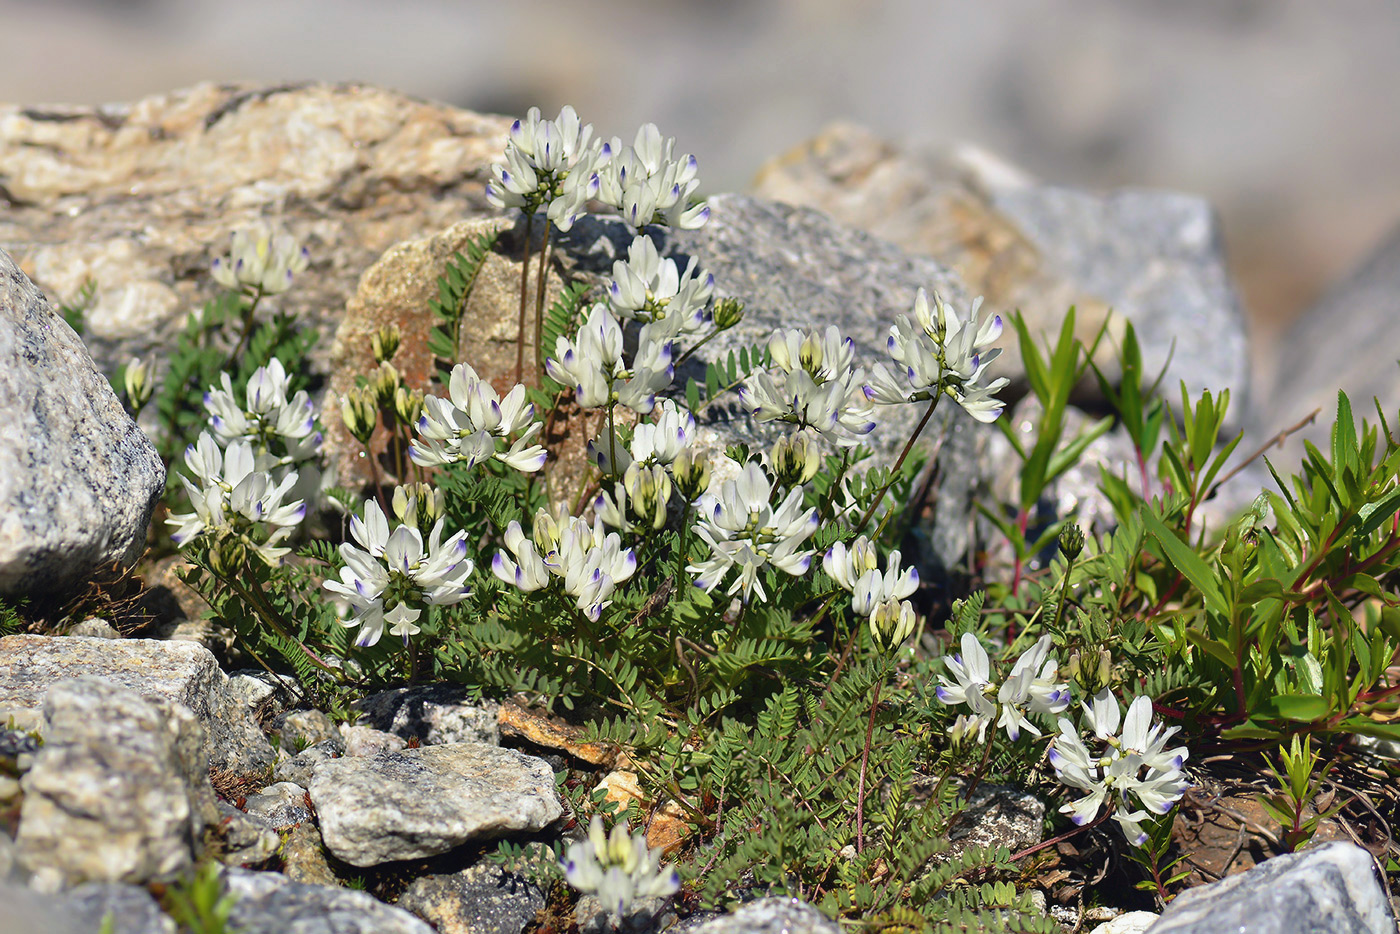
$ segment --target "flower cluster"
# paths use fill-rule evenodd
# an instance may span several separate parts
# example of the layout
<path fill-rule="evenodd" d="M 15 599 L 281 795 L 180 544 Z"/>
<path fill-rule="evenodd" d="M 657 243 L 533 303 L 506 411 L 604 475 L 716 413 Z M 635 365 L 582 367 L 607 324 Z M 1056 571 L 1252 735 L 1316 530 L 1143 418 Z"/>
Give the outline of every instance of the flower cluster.
<path fill-rule="evenodd" d="M 581 893 L 594 895 L 608 912 L 620 916 L 625 915 L 637 901 L 648 898 L 669 896 L 679 890 L 681 880 L 674 869 L 664 869 L 660 864 L 660 849 L 649 849 L 643 830 L 631 835 L 625 822 L 615 824 L 610 835 L 605 833 L 601 818 L 595 815 L 591 821 L 587 839 L 570 843 L 561 864 L 567 882 Z"/>
<path fill-rule="evenodd" d="M 529 216 L 544 207 L 548 219 L 561 231 L 567 231 L 584 214 L 588 200 L 599 196 L 599 180 L 595 166 L 603 159 L 600 144 L 590 145 L 592 126 L 581 124 L 573 107 L 565 106 L 556 120 L 542 120 L 539 108 L 530 108 L 525 119 L 512 123 L 503 162 L 490 166 L 492 180 L 486 187 L 487 200 L 499 208 L 521 208 Z"/>
<path fill-rule="evenodd" d="M 919 576 L 916 568 L 900 569 L 901 554 L 897 549 L 891 552 L 882 573 L 878 567 L 878 551 L 868 538 L 862 534 L 848 547 L 842 542 L 834 543 L 823 558 L 823 568 L 841 587 L 852 594 L 851 606 L 856 615 L 868 618 L 872 634 L 877 644 L 887 648 L 900 645 L 912 632 L 917 618 L 912 605 L 907 599 L 918 588 Z"/>
<path fill-rule="evenodd" d="M 525 401 L 525 386 L 515 385 L 502 400 L 488 381 L 480 379 L 472 367 L 464 363 L 454 366 L 449 379 L 447 400 L 432 396 L 424 398 L 422 413 L 417 422 L 419 437 L 410 447 L 410 460 L 422 467 L 462 462 L 470 467 L 492 457 L 522 472 L 536 472 L 543 466 L 548 454 L 541 445 L 526 443 L 541 429 L 541 423 L 534 419 L 534 406 Z"/>
<path fill-rule="evenodd" d="M 235 231 L 231 238 L 231 249 L 229 257 L 216 258 L 212 264 L 211 273 L 216 282 L 228 289 L 270 295 L 282 293 L 290 287 L 295 274 L 306 269 L 309 263 L 309 252 L 287 233 L 274 233 L 262 228 Z"/>
<path fill-rule="evenodd" d="M 980 385 L 986 366 L 1000 354 L 1000 348 L 988 349 L 1001 335 L 1003 326 L 999 315 L 979 326 L 978 319 L 979 298 L 973 302 L 967 321 L 961 320 L 938 293 L 934 293 L 932 310 L 925 290 L 919 289 L 913 309 L 914 321 L 902 314 L 890 329 L 887 350 L 894 364 L 893 370 L 884 364 L 877 364 L 871 377 L 870 398 L 879 403 L 894 404 L 932 399 L 946 392 L 977 420 L 990 424 L 1000 415 L 1004 405 L 993 395 L 1009 382 L 1005 377 L 985 385 Z"/>
<path fill-rule="evenodd" d="M 599 198 L 621 211 L 624 220 L 635 229 L 651 224 L 664 224 L 684 229 L 697 229 L 705 224 L 711 212 L 705 203 L 690 204 L 690 197 L 698 186 L 698 165 L 694 156 L 688 154 L 673 159 L 674 138 L 663 138 L 655 125 L 648 123 L 639 128 L 631 147 L 625 147 L 616 136 L 601 150 L 605 161 L 599 164 Z"/>
<path fill-rule="evenodd" d="M 613 312 L 620 318 L 641 321 L 648 325 L 647 340 L 662 340 L 694 335 L 704 328 L 709 319 L 706 307 L 714 291 L 714 276 L 698 269 L 696 257 L 691 257 L 682 272 L 672 258 L 661 258 L 653 241 L 647 236 L 637 236 L 629 247 L 627 259 L 614 262 L 612 281 L 608 288 L 608 301 Z"/>
<path fill-rule="evenodd" d="M 1181 771 L 1188 752 L 1185 747 L 1166 748 L 1167 741 L 1180 729 L 1152 723 L 1152 705 L 1149 697 L 1139 696 L 1130 704 L 1125 718 L 1117 701 L 1106 688 L 1082 705 L 1085 724 L 1103 751 L 1099 755 L 1092 753 L 1068 718 L 1059 718 L 1059 730 L 1048 756 L 1060 782 L 1087 793 L 1081 798 L 1059 809 L 1080 826 L 1095 818 L 1107 800 L 1116 808 L 1113 817 L 1130 843 L 1140 847 L 1148 839 L 1140 824 L 1152 814 L 1166 814 L 1182 796 L 1189 784 Z"/>
<path fill-rule="evenodd" d="M 597 622 L 603 608 L 609 605 L 616 586 L 631 577 L 638 566 L 634 550 L 622 548 L 619 533 L 605 533 L 601 521 L 596 520 L 591 524 L 583 518 L 553 515 L 542 508 L 535 516 L 532 537 L 526 537 L 518 520 L 510 522 L 503 537 L 509 552 L 498 550 L 492 562 L 492 573 L 498 578 L 524 592 L 539 591 L 557 577 L 564 593 L 574 598 L 576 607 L 592 620 Z"/>
<path fill-rule="evenodd" d="M 935 695 L 939 701 L 947 705 L 966 704 L 971 714 L 960 715 L 953 729 L 957 735 L 966 736 L 976 729 L 979 744 L 985 742 L 986 727 L 995 719 L 997 727 L 1004 728 L 1012 741 L 1018 740 L 1022 729 L 1039 737 L 1040 731 L 1026 716 L 1027 712 L 1044 715 L 1057 715 L 1069 706 L 1070 694 L 1068 684 L 1056 680 L 1058 665 L 1049 655 L 1051 636 L 1043 636 L 1017 660 L 1007 678 L 1000 684 L 993 680 L 988 654 L 973 633 L 964 633 L 961 639 L 961 654 L 944 657 L 944 663 L 953 678 L 941 676 Z"/>
<path fill-rule="evenodd" d="M 756 372 L 739 391 L 740 401 L 758 421 L 780 420 L 811 428 L 846 445 L 854 445 L 875 427 L 868 388 L 864 383 L 864 370 L 854 366 L 854 342 L 849 338 L 844 338 L 833 324 L 821 331 L 808 332 L 797 329 L 776 330 L 767 344 L 772 366 Z"/>
<path fill-rule="evenodd" d="M 630 367 L 623 362 L 623 330 L 605 302 L 594 305 L 575 339 L 558 336 L 554 355 L 546 360 L 546 373 L 559 384 L 573 388 L 578 403 L 587 409 L 620 403 L 641 414 L 649 413 L 655 405 L 657 393 L 669 386 L 674 376 L 671 341 L 648 340 L 639 344 Z"/>
<path fill-rule="evenodd" d="M 657 404 L 651 415 L 651 421 L 637 425 L 629 443 L 624 444 L 609 430 L 587 443 L 588 454 L 605 476 L 615 478 L 611 490 L 603 488 L 594 501 L 595 513 L 609 526 L 627 532 L 639 526 L 659 529 L 664 525 L 673 487 L 674 463 L 686 450 L 696 435 L 696 421 L 691 413 L 670 399 Z M 691 466 L 688 457 L 684 467 Z"/>
<path fill-rule="evenodd" d="M 181 546 L 207 530 L 231 535 L 260 556 L 269 565 L 276 564 L 290 549 L 280 545 L 304 518 L 305 506 L 301 500 L 285 501 L 298 480 L 296 472 L 289 472 L 278 483 L 265 471 L 257 469 L 253 447 L 245 440 L 234 440 L 224 451 L 208 432 L 202 432 L 197 441 L 185 450 L 185 463 L 190 475 L 179 475 L 195 511 L 191 513 L 169 515 L 166 522 L 174 528 L 172 539 Z"/>
<path fill-rule="evenodd" d="M 344 627 L 359 627 L 355 645 L 367 647 L 378 643 L 387 622 L 391 633 L 408 642 L 409 637 L 422 631 L 419 622 L 425 605 L 446 605 L 460 602 L 470 593 L 466 583 L 475 566 L 467 556 L 465 533 L 459 532 L 442 542 L 443 520 L 435 521 L 425 546 L 420 530 L 406 522 L 391 530 L 386 516 L 378 504 L 371 500 L 364 503 L 363 518 L 351 517 L 350 531 L 355 543 L 343 542 L 338 550 L 345 563 L 338 580 L 327 580 L 324 585 L 338 605 Z"/>
<path fill-rule="evenodd" d="M 776 508 L 772 504 L 776 490 L 760 464 L 751 460 L 742 469 L 738 478 L 724 481 L 719 490 L 706 493 L 699 502 L 696 533 L 710 547 L 710 557 L 687 569 L 696 576 L 695 584 L 708 592 L 714 590 L 734 567 L 739 572 L 727 593 L 741 592 L 746 600 L 755 591 L 762 602 L 769 599 L 758 572 L 770 565 L 792 576 L 801 576 L 809 570 L 812 552 L 802 547 L 818 528 L 819 522 L 816 509 L 803 510 L 803 489 L 793 488 Z"/>

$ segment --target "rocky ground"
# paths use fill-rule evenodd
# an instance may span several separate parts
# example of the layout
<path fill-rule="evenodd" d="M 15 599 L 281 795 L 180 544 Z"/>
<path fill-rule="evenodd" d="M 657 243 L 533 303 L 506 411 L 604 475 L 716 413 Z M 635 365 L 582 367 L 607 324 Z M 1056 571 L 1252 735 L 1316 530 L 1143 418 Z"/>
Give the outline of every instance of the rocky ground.
<path fill-rule="evenodd" d="M 190 310 L 214 292 L 207 271 L 233 229 L 273 217 L 308 245 L 313 262 L 281 307 L 323 327 L 328 351 L 314 360 L 331 411 L 362 363 L 364 332 L 391 319 L 407 334 L 405 378 L 426 381 L 427 307 L 436 267 L 477 229 L 504 226 L 503 243 L 470 311 L 469 355 L 488 379 L 508 372 L 514 235 L 481 199 L 486 164 L 502 149 L 506 121 L 357 86 L 242 87 L 206 85 L 117 108 L 0 108 L 0 500 L 0 592 L 58 599 L 81 592 L 100 570 L 141 553 L 149 513 L 163 486 L 159 459 L 100 377 L 134 354 L 159 356 Z M 537 882 L 478 860 L 487 841 L 556 839 L 573 828 L 553 781 L 560 764 L 591 764 L 599 781 L 624 794 L 629 774 L 608 752 L 575 744 L 559 726 L 508 703 L 475 706 L 449 685 L 422 686 L 367 698 L 338 722 L 302 705 L 283 678 L 220 667 L 218 634 L 202 629 L 161 566 L 146 576 L 170 600 L 133 639 L 128 619 L 68 620 L 69 634 L 19 633 L 0 640 L 0 897 L 0 931 L 95 931 L 110 910 L 121 932 L 174 931 L 154 897 L 208 854 L 225 863 L 242 931 L 523 931 L 545 902 Z M 1130 319 L 1169 385 L 1232 390 L 1232 424 L 1247 431 L 1246 451 L 1345 389 L 1395 412 L 1400 396 L 1394 369 L 1356 366 L 1357 354 L 1392 354 L 1400 306 L 1394 243 L 1302 319 L 1284 352 L 1292 364 L 1274 392 L 1249 395 L 1249 340 L 1209 204 L 1188 195 L 1128 190 L 1098 194 L 1040 183 L 981 152 L 910 156 L 855 126 L 836 126 L 767 166 L 753 193 L 715 196 L 709 225 L 664 239 L 667 255 L 701 255 L 721 294 L 744 299 L 746 321 L 705 348 L 710 361 L 789 323 L 836 324 L 868 352 L 920 285 L 1025 314 L 1039 328 L 1056 327 L 1065 306 L 1076 304 L 1085 333 Z M 1163 917 L 1062 918 L 1103 932 L 1232 930 L 1244 918 L 1257 930 L 1394 931 L 1393 914 L 1369 852 L 1342 838 L 1296 855 L 1266 859 L 1243 818 L 1224 856 L 1200 851 L 1204 884 L 1174 902 Z M 928 576 L 948 575 L 987 540 L 971 502 L 999 482 L 998 432 L 951 415 L 944 424 L 937 498 L 920 532 Z M 727 917 L 685 922 L 700 931 L 836 931 L 811 908 L 768 898 Z M 561 261 L 580 277 L 604 272 L 624 242 L 615 224 L 590 219 L 559 244 Z M 1132 454 L 1112 432 L 1053 491 L 1057 509 L 1094 512 L 1096 464 L 1120 468 Z M 991 795 L 985 807 L 1002 815 L 1016 847 L 1039 840 L 1042 810 Z M 704 427 L 713 446 L 766 436 L 737 412 L 714 412 Z M 96 282 L 81 341 L 51 309 Z M 1243 473 L 1215 504 L 1215 522 L 1253 497 L 1263 479 Z M 901 440 L 896 424 L 871 444 L 887 460 Z M 355 476 L 346 438 L 329 438 L 346 478 Z M 1007 353 L 1001 372 L 1024 384 L 1017 359 Z M 582 905 L 581 926 L 603 923 Z"/>

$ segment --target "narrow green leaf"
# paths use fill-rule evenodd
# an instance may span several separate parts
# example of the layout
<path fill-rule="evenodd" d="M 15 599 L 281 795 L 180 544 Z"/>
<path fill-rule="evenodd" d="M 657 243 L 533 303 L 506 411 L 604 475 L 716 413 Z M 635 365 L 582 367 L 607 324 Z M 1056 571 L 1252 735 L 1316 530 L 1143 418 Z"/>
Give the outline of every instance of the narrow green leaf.
<path fill-rule="evenodd" d="M 1235 655 L 1225 643 L 1210 638 L 1199 630 L 1189 627 L 1186 631 L 1186 636 L 1191 643 L 1216 659 L 1230 669 L 1234 669 L 1237 663 Z"/>
<path fill-rule="evenodd" d="M 1150 508 L 1144 507 L 1141 512 L 1146 529 L 1160 544 L 1168 561 L 1201 592 L 1207 608 L 1223 617 L 1229 617 L 1229 606 L 1220 589 L 1218 580 L 1205 561 L 1166 527 Z"/>
<path fill-rule="evenodd" d="M 1331 714 L 1331 708 L 1326 698 L 1317 694 L 1287 694 L 1274 696 L 1264 701 L 1261 711 L 1272 717 L 1298 722 L 1310 722 L 1324 718 Z"/>

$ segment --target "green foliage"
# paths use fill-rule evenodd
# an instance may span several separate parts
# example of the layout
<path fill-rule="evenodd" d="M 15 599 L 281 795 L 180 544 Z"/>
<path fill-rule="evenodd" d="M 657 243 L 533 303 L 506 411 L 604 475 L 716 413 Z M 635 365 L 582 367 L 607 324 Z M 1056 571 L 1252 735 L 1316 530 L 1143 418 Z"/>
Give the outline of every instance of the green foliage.
<path fill-rule="evenodd" d="M 756 345 L 752 347 L 742 347 L 737 351 L 731 350 L 726 358 L 707 364 L 702 386 L 693 379 L 688 379 L 685 391 L 685 401 L 691 411 L 699 414 L 724 393 L 735 389 L 755 371 L 768 366 L 772 360 L 766 346 Z M 704 402 L 701 402 L 702 390 Z"/>
<path fill-rule="evenodd" d="M 94 279 L 88 278 L 83 283 L 76 297 L 59 305 L 58 313 L 80 338 L 86 331 L 86 313 L 92 308 L 96 300 L 97 284 Z"/>
<path fill-rule="evenodd" d="M 1322 800 L 1322 787 L 1334 762 L 1324 762 L 1313 750 L 1311 736 L 1301 737 L 1295 734 L 1287 747 L 1280 746 L 1278 756 L 1282 769 L 1270 763 L 1270 769 L 1282 790 L 1274 795 L 1261 795 L 1260 803 L 1283 829 L 1283 845 L 1287 851 L 1292 852 L 1306 845 L 1316 832 L 1321 822 L 1341 811 L 1342 803 L 1334 800 L 1330 806 L 1318 805 L 1320 810 L 1309 811 L 1310 806 Z"/>
<path fill-rule="evenodd" d="M 226 892 L 219 865 L 213 861 L 207 861 L 197 867 L 191 877 L 167 887 L 164 900 L 167 913 L 189 934 L 237 934 L 238 929 L 230 926 L 228 920 L 237 900 Z"/>
<path fill-rule="evenodd" d="M 438 298 L 429 303 L 437 321 L 429 334 L 428 348 L 435 356 L 439 370 L 447 372 L 459 361 L 461 324 L 470 295 L 488 254 L 492 251 L 499 237 L 499 230 L 492 230 L 481 234 L 467 243 L 464 252 L 457 252 L 450 259 L 444 272 L 437 280 Z"/>

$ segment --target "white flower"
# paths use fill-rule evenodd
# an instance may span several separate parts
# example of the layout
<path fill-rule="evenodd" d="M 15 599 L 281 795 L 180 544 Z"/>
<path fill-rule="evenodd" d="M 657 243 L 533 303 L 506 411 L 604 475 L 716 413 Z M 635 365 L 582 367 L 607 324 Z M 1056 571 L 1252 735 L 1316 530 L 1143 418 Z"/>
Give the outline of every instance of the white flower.
<path fill-rule="evenodd" d="M 917 616 L 912 605 L 908 600 L 891 599 L 875 606 L 869 616 L 869 624 L 872 636 L 876 644 L 887 648 L 899 646 L 913 631 L 917 622 Z"/>
<path fill-rule="evenodd" d="M 674 869 L 665 869 L 660 864 L 661 849 L 648 849 L 644 830 L 631 835 L 625 822 L 615 824 L 610 835 L 605 835 L 601 818 L 595 815 L 592 819 L 587 839 L 570 843 L 561 864 L 567 882 L 581 893 L 594 895 L 609 913 L 623 917 L 638 900 L 671 895 L 680 889 L 680 879 Z"/>
<path fill-rule="evenodd" d="M 855 345 L 832 324 L 822 331 L 807 332 L 797 329 L 776 330 L 767 344 L 773 366 L 753 373 L 739 392 L 740 400 L 759 421 L 782 420 L 833 436 L 839 444 L 854 445 L 875 427 L 863 369 L 853 367 Z"/>
<path fill-rule="evenodd" d="M 869 539 L 862 535 L 858 537 L 849 549 L 841 542 L 834 543 L 823 558 L 823 569 L 845 589 L 852 593 L 852 609 L 857 615 L 869 617 L 890 601 L 896 601 L 896 610 L 885 609 L 886 614 L 898 611 L 898 603 L 913 594 L 918 587 L 919 576 L 916 568 L 900 569 L 901 553 L 897 550 L 891 551 L 883 574 L 876 566 L 878 554 Z"/>
<path fill-rule="evenodd" d="M 587 443 L 588 455 L 606 476 L 619 476 L 634 462 L 647 466 L 661 465 L 668 466 L 692 443 L 696 433 L 696 422 L 692 413 L 669 399 L 658 403 L 650 414 L 651 421 L 637 425 L 628 444 L 610 437 L 605 426 L 602 434 Z M 611 462 L 615 453 L 617 464 Z"/>
<path fill-rule="evenodd" d="M 447 605 L 459 602 L 470 593 L 465 581 L 475 566 L 466 556 L 465 532 L 459 532 L 442 542 L 443 521 L 439 519 L 430 533 L 426 548 L 419 530 L 403 524 L 390 531 L 388 521 L 378 503 L 368 500 L 364 506 L 364 520 L 352 519 L 351 534 L 359 546 L 345 541 L 339 548 L 344 563 L 339 580 L 327 580 L 323 587 L 332 593 L 341 610 L 342 624 L 348 628 L 359 627 L 355 645 L 366 647 L 377 643 L 387 622 L 391 633 L 406 641 L 421 630 L 417 625 L 424 604 Z"/>
<path fill-rule="evenodd" d="M 587 201 L 598 196 L 599 179 L 596 171 L 604 160 L 598 145 L 590 145 L 592 125 L 582 125 L 572 107 L 565 106 L 555 121 L 542 120 L 538 108 L 530 108 L 525 119 L 512 124 L 503 162 L 490 166 L 492 180 L 486 186 L 487 201 L 500 208 L 520 208 L 530 215 L 544 206 L 548 218 L 560 231 L 567 231 L 584 214 Z"/>
<path fill-rule="evenodd" d="M 604 302 L 593 306 L 574 340 L 558 336 L 554 355 L 546 359 L 546 371 L 557 383 L 574 388 L 577 401 L 585 408 L 601 407 L 618 402 L 641 414 L 650 413 L 655 404 L 655 395 L 671 383 L 674 373 L 670 343 L 642 339 L 631 370 L 624 365 L 622 329 Z"/>
<path fill-rule="evenodd" d="M 182 546 L 207 529 L 226 529 L 243 538 L 269 564 L 276 564 L 291 549 L 279 546 L 303 519 L 306 508 L 301 500 L 283 502 L 297 480 L 297 473 L 289 473 L 277 483 L 266 472 L 255 469 L 255 459 L 251 446 L 245 441 L 236 441 L 224 452 L 207 432 L 202 432 L 197 441 L 186 449 L 185 462 L 193 478 L 182 474 L 181 478 L 195 512 L 184 514 L 171 514 L 165 522 L 175 528 L 171 538 Z"/>
<path fill-rule="evenodd" d="M 733 567 L 740 572 L 727 591 L 730 595 L 741 591 L 746 599 L 755 591 L 762 602 L 769 598 L 757 573 L 769 564 L 792 576 L 801 576 L 809 570 L 812 551 L 802 548 L 819 526 L 816 509 L 803 510 L 803 492 L 801 488 L 792 489 L 782 504 L 775 509 L 770 503 L 773 493 L 771 483 L 759 464 L 752 461 L 745 465 L 737 478 L 725 481 L 717 493 L 712 490 L 700 499 L 696 532 L 710 547 L 710 557 L 686 569 L 696 575 L 695 584 L 708 592 L 714 590 Z"/>
<path fill-rule="evenodd" d="M 265 227 L 237 231 L 232 234 L 230 257 L 214 259 L 211 272 L 214 280 L 228 289 L 257 291 L 264 295 L 279 294 L 289 288 L 295 274 L 307 268 L 310 254 L 290 234 L 269 232 Z"/>
<path fill-rule="evenodd" d="M 306 391 L 298 391 L 289 399 L 290 380 L 280 360 L 274 357 L 266 365 L 255 370 L 244 389 L 244 405 L 238 404 L 229 375 L 221 374 L 221 388 L 210 387 L 203 396 L 204 405 L 211 417 L 210 426 L 218 443 L 225 446 L 241 438 L 251 443 L 259 460 L 259 470 L 299 463 L 317 456 L 323 439 L 315 427 L 315 409 Z"/>
<path fill-rule="evenodd" d="M 1147 839 L 1140 825 L 1150 814 L 1166 814 L 1189 786 L 1181 770 L 1188 753 L 1184 746 L 1166 750 L 1165 743 L 1179 728 L 1151 724 L 1151 700 L 1145 696 L 1137 697 L 1129 707 L 1121 735 L 1117 735 L 1121 711 L 1111 693 L 1106 688 L 1083 706 L 1086 726 L 1103 747 L 1102 755 L 1093 755 L 1068 717 L 1059 718 L 1059 732 L 1049 752 L 1049 759 L 1061 783 L 1087 793 L 1081 798 L 1059 808 L 1080 827 L 1095 818 L 1107 800 L 1116 808 L 1114 816 L 1128 841 L 1140 847 Z"/>
<path fill-rule="evenodd" d="M 988 423 L 998 418 L 1004 405 L 992 395 L 1008 384 L 1008 379 L 1000 378 L 987 385 L 979 384 L 988 364 L 1000 354 L 1000 349 L 987 349 L 1002 333 L 1001 316 L 996 316 L 979 327 L 977 314 L 981 299 L 973 301 L 967 321 L 962 321 L 936 291 L 931 311 L 925 290 L 919 289 L 913 309 L 915 320 L 901 314 L 890 330 L 886 348 L 894 364 L 893 369 L 878 363 L 872 373 L 869 396 L 873 401 L 888 404 L 923 401 L 947 392 L 976 419 Z"/>
<path fill-rule="evenodd" d="M 635 461 L 626 468 L 621 480 L 613 484 L 613 491 L 602 490 L 594 500 L 595 514 L 608 526 L 628 532 L 645 528 L 657 530 L 665 525 L 668 505 L 673 484 L 665 467 L 659 464 L 647 466 Z M 637 522 L 633 522 L 631 517 L 636 517 Z"/>
<path fill-rule="evenodd" d="M 961 655 L 945 656 L 944 662 L 953 679 L 942 676 L 934 695 L 945 705 L 966 704 L 971 710 L 971 719 L 977 723 L 979 742 L 985 742 L 985 729 L 996 716 L 996 726 L 1004 728 L 1012 742 L 1019 740 L 1022 728 L 1039 737 L 1041 731 L 1026 718 L 1026 712 L 1048 715 L 1058 714 L 1069 705 L 1069 685 L 1056 681 L 1057 665 L 1048 655 L 1052 637 L 1043 636 L 1017 660 L 1006 680 L 999 685 L 992 679 L 990 661 L 986 651 L 972 633 L 964 633 L 961 639 Z"/>
<path fill-rule="evenodd" d="M 714 276 L 697 270 L 697 260 L 692 256 L 681 273 L 673 259 L 661 259 L 652 239 L 638 235 L 629 247 L 627 259 L 614 262 L 613 280 L 608 289 L 608 299 L 613 311 L 621 318 L 638 320 L 659 325 L 653 331 L 654 338 L 673 338 L 695 334 L 705 326 L 707 319 L 705 307 L 714 291 Z"/>
<path fill-rule="evenodd" d="M 470 467 L 492 457 L 522 472 L 530 473 L 540 470 L 548 456 L 545 448 L 527 442 L 542 426 L 534 418 L 534 406 L 526 401 L 525 387 L 517 384 L 501 399 L 488 381 L 480 379 L 472 367 L 464 363 L 455 366 L 449 378 L 449 400 L 430 395 L 424 401 L 424 409 L 417 426 L 419 438 L 410 445 L 410 460 L 422 467 L 462 462 Z M 520 435 L 512 443 L 510 435 Z"/>
<path fill-rule="evenodd" d="M 637 564 L 633 549 L 623 549 L 617 532 L 605 534 L 601 520 L 591 524 L 579 517 L 555 517 L 542 508 L 536 513 L 532 539 L 525 536 L 519 522 L 512 521 L 505 532 L 505 543 L 510 552 L 498 551 L 492 562 L 492 572 L 497 578 L 528 593 L 545 587 L 552 578 L 559 578 L 562 591 L 575 598 L 575 605 L 592 620 L 598 620 L 602 609 L 611 603 L 611 596 L 617 585 L 631 577 Z"/>
<path fill-rule="evenodd" d="M 698 165 L 694 157 L 688 154 L 673 160 L 674 138 L 662 138 L 657 127 L 649 123 L 639 128 L 632 146 L 625 148 L 617 137 L 602 149 L 607 161 L 598 168 L 599 187 L 598 198 L 620 210 L 625 221 L 637 230 L 649 224 L 661 223 L 684 229 L 695 229 L 704 225 L 711 213 L 708 205 L 701 203 L 689 206 L 689 198 L 698 186 Z"/>

